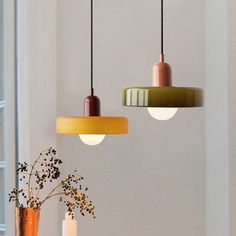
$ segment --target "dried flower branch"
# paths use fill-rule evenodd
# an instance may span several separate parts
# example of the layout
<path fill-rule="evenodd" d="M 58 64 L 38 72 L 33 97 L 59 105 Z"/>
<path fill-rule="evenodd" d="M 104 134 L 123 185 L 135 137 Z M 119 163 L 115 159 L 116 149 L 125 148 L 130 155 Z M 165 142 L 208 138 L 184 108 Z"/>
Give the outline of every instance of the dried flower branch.
<path fill-rule="evenodd" d="M 47 183 L 51 183 L 57 180 L 60 176 L 60 171 L 59 167 L 62 163 L 62 161 L 56 157 L 56 150 L 51 148 L 50 148 L 40 153 L 33 164 L 29 166 L 27 162 L 22 163 L 18 163 L 17 175 L 19 176 L 19 180 L 25 183 L 27 187 L 27 193 L 24 192 L 24 189 L 13 188 L 9 195 L 9 202 L 15 201 L 18 207 L 29 207 L 37 209 L 41 208 L 44 203 L 51 198 L 56 196 L 60 197 L 60 202 L 64 203 L 71 214 L 77 207 L 81 215 L 85 215 L 85 211 L 90 215 L 95 218 L 94 209 L 92 202 L 85 193 L 88 189 L 87 187 L 83 189 L 82 182 L 84 178 L 78 174 L 77 170 L 70 174 L 63 180 L 58 183 L 46 196 L 42 197 L 40 194 L 40 190 L 42 190 Z"/>

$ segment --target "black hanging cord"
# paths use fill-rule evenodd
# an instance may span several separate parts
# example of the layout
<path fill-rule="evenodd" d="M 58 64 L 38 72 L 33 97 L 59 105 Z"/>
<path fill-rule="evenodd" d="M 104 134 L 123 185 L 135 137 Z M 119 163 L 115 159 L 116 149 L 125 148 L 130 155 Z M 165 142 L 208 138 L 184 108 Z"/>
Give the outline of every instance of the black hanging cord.
<path fill-rule="evenodd" d="M 91 94 L 92 96 L 94 92 L 93 83 L 93 0 L 91 0 Z"/>
<path fill-rule="evenodd" d="M 163 14 L 163 7 L 164 9 L 163 4 L 163 0 L 161 0 L 161 53 L 163 56 L 164 52 L 164 45 L 163 47 L 164 42 L 163 44 L 164 38 L 163 40 L 164 36 L 163 38 L 164 31 L 163 33 L 164 29 L 163 31 L 164 26 L 163 28 L 163 21 L 164 21 L 163 17 L 164 19 Z"/>

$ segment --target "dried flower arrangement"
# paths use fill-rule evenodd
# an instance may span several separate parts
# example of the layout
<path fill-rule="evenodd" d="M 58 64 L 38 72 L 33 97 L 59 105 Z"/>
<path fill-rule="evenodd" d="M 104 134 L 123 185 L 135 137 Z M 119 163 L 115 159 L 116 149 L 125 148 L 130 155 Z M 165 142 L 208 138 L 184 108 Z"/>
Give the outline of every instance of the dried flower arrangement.
<path fill-rule="evenodd" d="M 18 175 L 20 181 L 24 183 L 26 191 L 22 188 L 13 188 L 9 195 L 9 202 L 16 202 L 17 207 L 27 207 L 36 209 L 40 209 L 45 202 L 53 197 L 59 196 L 60 202 L 62 202 L 66 205 L 67 209 L 72 215 L 74 217 L 72 213 L 78 207 L 80 214 L 84 216 L 86 212 L 94 218 L 95 218 L 94 210 L 94 206 L 85 193 L 88 189 L 86 186 L 85 189 L 82 185 L 83 177 L 79 175 L 77 170 L 70 174 L 64 179 L 58 182 L 60 175 L 60 171 L 59 167 L 62 163 L 62 161 L 56 157 L 56 149 L 50 148 L 40 153 L 40 154 L 32 165 L 30 165 L 26 162 L 22 163 L 18 163 L 17 175 Z M 46 184 L 50 184 L 57 180 L 57 183 L 47 195 L 42 197 L 41 190 L 44 188 Z"/>

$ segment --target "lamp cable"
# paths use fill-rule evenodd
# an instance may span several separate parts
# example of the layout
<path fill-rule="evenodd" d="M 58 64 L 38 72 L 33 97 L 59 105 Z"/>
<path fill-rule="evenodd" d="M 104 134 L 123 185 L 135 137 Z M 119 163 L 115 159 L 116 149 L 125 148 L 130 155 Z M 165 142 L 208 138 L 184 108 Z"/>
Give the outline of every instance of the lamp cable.
<path fill-rule="evenodd" d="M 163 17 L 164 13 L 164 9 L 163 9 L 164 7 L 163 0 L 161 0 L 161 54 L 164 55 L 164 21 L 163 23 L 164 19 L 164 15 Z"/>
<path fill-rule="evenodd" d="M 93 48 L 94 50 L 93 46 L 94 48 L 93 41 L 93 0 L 91 0 L 91 93 L 92 97 L 94 93 L 94 89 L 93 85 L 94 87 L 93 83 L 94 85 L 93 72 L 94 63 L 93 54 Z"/>

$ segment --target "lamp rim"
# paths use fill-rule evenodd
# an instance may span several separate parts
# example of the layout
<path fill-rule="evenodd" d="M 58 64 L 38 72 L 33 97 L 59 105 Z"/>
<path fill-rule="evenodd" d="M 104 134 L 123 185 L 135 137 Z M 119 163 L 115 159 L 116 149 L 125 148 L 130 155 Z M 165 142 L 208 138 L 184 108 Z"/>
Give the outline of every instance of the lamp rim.
<path fill-rule="evenodd" d="M 204 93 L 203 89 L 196 87 L 179 87 L 169 86 L 161 87 L 155 86 L 145 87 L 139 86 L 141 87 L 135 86 L 137 87 L 129 87 L 123 89 L 122 104 L 129 107 L 177 107 L 182 108 L 199 107 L 203 106 L 203 101 Z"/>
<path fill-rule="evenodd" d="M 128 132 L 128 120 L 126 117 L 106 116 L 61 116 L 56 118 L 56 132 L 60 134 L 127 134 Z"/>

